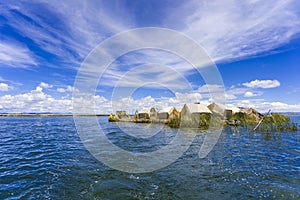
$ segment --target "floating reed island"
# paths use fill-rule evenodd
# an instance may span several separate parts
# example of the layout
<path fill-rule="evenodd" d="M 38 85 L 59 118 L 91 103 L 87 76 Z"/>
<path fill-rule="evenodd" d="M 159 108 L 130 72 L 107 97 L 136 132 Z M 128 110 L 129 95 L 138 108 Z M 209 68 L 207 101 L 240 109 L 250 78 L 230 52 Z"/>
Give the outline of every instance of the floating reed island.
<path fill-rule="evenodd" d="M 108 118 L 108 122 L 122 122 L 145 123 L 161 123 L 173 128 L 195 128 L 205 130 L 212 127 L 217 128 L 221 128 L 225 126 L 245 127 L 249 130 L 258 131 L 297 131 L 298 127 L 296 123 L 291 122 L 290 118 L 283 114 L 269 112 L 265 114 L 261 114 L 256 110 L 252 108 L 248 108 L 231 106 L 226 106 L 221 104 L 213 103 L 208 106 L 198 103 L 189 103 L 185 104 L 180 111 L 174 107 L 168 107 L 164 108 L 158 112 L 155 108 L 144 108 L 133 115 L 129 115 L 124 111 L 118 111 L 114 114 L 110 114 Z"/>

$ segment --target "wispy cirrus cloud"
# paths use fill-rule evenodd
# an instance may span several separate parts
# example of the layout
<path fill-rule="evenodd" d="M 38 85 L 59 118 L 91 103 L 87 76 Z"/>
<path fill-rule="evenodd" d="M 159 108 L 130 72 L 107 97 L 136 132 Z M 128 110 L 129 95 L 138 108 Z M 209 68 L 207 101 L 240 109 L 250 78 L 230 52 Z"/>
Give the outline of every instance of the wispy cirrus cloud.
<path fill-rule="evenodd" d="M 300 32 L 300 19 L 299 14 L 295 11 L 295 7 L 300 7 L 298 2 L 294 0 L 287 1 L 282 0 L 271 3 L 264 1 L 252 1 L 254 0 L 242 1 L 230 0 L 228 1 L 194 1 L 184 2 L 184 6 L 178 3 L 159 9 L 164 11 L 164 17 L 157 26 L 169 27 L 185 33 L 205 48 L 214 61 L 221 62 L 225 62 L 234 59 L 241 59 L 258 55 L 274 49 L 283 45 L 291 40 L 294 36 Z M 55 1 L 26 2 L 24 1 L 7 3 L 0 8 L 1 13 L 7 20 L 7 25 L 14 29 L 17 33 L 29 39 L 42 50 L 55 56 L 61 61 L 60 64 L 68 65 L 77 68 L 79 64 L 89 51 L 106 38 L 118 32 L 137 27 L 137 19 L 123 3 L 110 4 L 100 1 Z M 187 64 L 181 63 L 181 69 Z M 114 10 L 119 10 L 116 16 Z M 161 61 L 165 57 L 161 54 Z"/>
<path fill-rule="evenodd" d="M 300 31 L 300 17 L 295 8 L 300 5 L 294 0 L 287 1 L 283 0 L 277 1 L 271 4 L 264 1 L 252 1 L 254 0 L 242 1 L 230 0 L 228 1 L 190 1 L 178 6 L 179 5 L 169 8 L 165 8 L 166 17 L 161 24 L 165 27 L 169 27 L 174 28 L 188 35 L 198 43 L 201 44 L 215 62 L 228 62 L 234 60 L 240 60 L 267 54 L 275 53 L 275 49 L 284 45 L 294 38 Z M 111 67 L 107 74 L 111 74 L 110 81 L 114 78 L 119 79 L 124 69 L 122 66 L 132 63 L 141 65 L 152 61 L 156 61 L 161 64 L 167 64 L 177 70 L 183 75 L 187 75 L 193 70 L 184 61 L 175 59 L 165 54 L 156 54 L 146 51 L 138 55 L 136 53 L 133 59 L 124 59 L 122 63 L 117 63 L 118 67 Z M 234 94 L 227 93 L 229 98 L 234 98 Z M 251 93 L 254 95 L 260 95 L 257 93 Z M 244 96 L 250 97 L 249 93 Z M 172 59 L 177 62 L 172 63 Z"/>
<path fill-rule="evenodd" d="M 119 32 L 132 28 L 143 27 L 143 21 L 138 19 L 139 15 L 130 13 L 131 9 L 124 2 L 108 3 L 104 1 L 87 1 L 71 0 L 61 1 L 55 0 L 34 2 L 20 0 L 22 1 L 6 1 L 0 3 L 0 10 L 1 14 L 0 27 L 8 29 L 10 34 L 4 31 L 0 33 L 0 64 L 7 67 L 26 68 L 33 66 L 59 68 L 59 69 L 70 68 L 77 70 L 81 62 L 95 46 L 107 38 Z M 163 17 L 156 15 L 156 25 L 174 29 L 184 33 L 203 46 L 214 61 L 219 62 L 228 62 L 234 60 L 240 60 L 261 55 L 274 53 L 277 47 L 281 47 L 293 39 L 300 31 L 299 3 L 295 0 L 280 0 L 271 3 L 264 1 L 249 0 L 243 1 L 233 0 L 223 1 L 209 0 L 195 1 L 179 2 L 160 8 Z M 187 77 L 193 72 L 193 68 L 183 60 L 159 51 L 142 51 L 118 60 L 106 70 L 104 76 L 105 80 L 104 85 L 114 87 L 116 83 L 122 79 L 127 72 L 131 78 L 123 82 L 125 86 L 141 86 L 144 79 L 149 82 L 153 80 L 174 88 L 178 88 L 182 85 L 180 81 L 176 81 L 180 75 L 190 81 Z M 26 109 L 30 103 L 32 109 L 42 111 L 52 108 L 57 102 L 57 110 L 66 106 L 70 107 L 70 103 L 64 99 L 54 99 L 51 95 L 47 96 L 43 90 L 57 84 L 50 82 L 36 87 L 36 92 L 32 92 L 5 97 L 16 103 L 8 103 L 0 106 L 7 109 L 12 106 L 17 110 L 17 105 L 23 105 L 22 109 Z M 279 87 L 280 82 L 276 80 L 254 80 L 226 90 L 225 96 L 231 100 L 258 96 L 263 94 L 262 89 Z M 167 98 L 153 99 L 161 105 L 166 105 L 170 103 L 177 104 L 180 97 L 192 98 L 194 94 L 204 102 L 210 97 L 207 92 L 203 94 L 199 91 L 190 91 L 195 93 L 175 93 L 175 97 Z M 158 67 L 154 67 L 130 73 L 135 67 L 151 63 L 156 63 L 173 68 L 178 74 L 169 72 Z M 59 84 L 67 86 L 56 88 L 56 92 L 67 93 L 73 92 L 69 82 Z M 36 99 L 36 96 L 43 97 L 36 106 L 32 104 L 26 98 Z M 11 82 L 3 81 L 2 90 L 11 85 L 18 85 Z M 154 100 L 150 97 L 140 101 L 134 100 L 133 103 L 145 102 Z M 284 109 L 293 108 L 289 105 L 278 105 Z M 260 101 L 259 105 L 276 105 L 276 103 L 262 104 Z M 109 108 L 109 101 L 105 101 L 105 107 Z M 133 38 L 131 42 L 136 42 L 139 38 Z M 253 98 L 254 106 L 259 104 Z M 201 85 L 200 80 L 194 89 Z M 64 77 L 71 76 L 65 72 Z M 212 88 L 210 92 L 219 87 Z"/>
<path fill-rule="evenodd" d="M 10 66 L 23 67 L 34 65 L 44 65 L 54 67 L 69 67 L 77 69 L 84 58 L 95 46 L 113 34 L 135 27 L 142 22 L 137 23 L 137 18 L 125 4 L 121 2 L 113 4 L 106 3 L 102 1 L 60 1 L 59 0 L 34 2 L 22 1 L 3 4 L 0 8 L 2 15 L 6 20 L 5 24 L 15 31 L 20 37 L 27 38 L 27 42 L 38 49 L 23 47 L 23 49 L 6 47 L 5 53 L 1 52 L 0 61 Z M 294 8 L 300 5 L 294 0 L 287 1 L 282 0 L 271 3 L 263 1 L 242 1 L 230 0 L 225 2 L 221 1 L 191 1 L 182 3 L 175 3 L 167 7 L 159 8 L 165 15 L 157 26 L 173 28 L 186 34 L 204 47 L 214 61 L 223 62 L 251 57 L 267 52 L 272 54 L 272 50 L 285 44 L 300 32 L 300 18 Z M 186 76 L 192 70 L 184 61 L 175 59 L 166 54 L 147 52 L 135 55 L 135 59 L 126 59 L 121 63 L 117 63 L 120 67 L 113 68 L 107 74 L 116 79 L 122 76 L 123 65 L 136 64 L 154 63 L 167 64 Z M 41 51 L 51 56 L 40 57 Z M 21 59 L 14 59 L 14 64 L 8 60 L 13 57 Z M 117 9 L 119 14 L 114 14 Z M 14 52 L 13 49 L 20 49 Z"/>
<path fill-rule="evenodd" d="M 300 31 L 300 17 L 297 8 L 300 8 L 300 4 L 295 0 L 281 0 L 274 2 L 248 0 L 244 1 L 231 0 L 225 1 L 210 0 L 198 1 L 185 2 L 182 7 L 176 7 L 171 9 L 172 17 L 167 18 L 165 22 L 166 26 L 170 21 L 176 23 L 175 18 L 179 18 L 178 28 L 201 44 L 208 52 L 213 59 L 218 62 L 226 62 L 232 60 L 240 60 L 244 58 L 254 57 L 267 52 L 272 53 L 274 49 L 285 44 L 295 37 Z"/>
<path fill-rule="evenodd" d="M 118 10 L 120 15 L 113 14 L 108 6 L 105 2 L 99 1 L 90 1 L 86 2 L 78 1 L 48 1 L 30 2 L 26 1 L 8 2 L 0 6 L 0 10 L 1 14 L 5 20 L 3 24 L 15 33 L 21 41 L 33 47 L 28 53 L 35 54 L 39 57 L 38 61 L 28 63 L 29 65 L 34 64 L 46 64 L 52 67 L 68 67 L 76 69 L 84 58 L 93 48 L 107 37 L 120 31 L 128 29 L 131 23 L 125 12 Z M 22 67 L 24 64 L 15 59 L 15 67 Z M 1 56 L 0 61 L 7 63 L 8 57 Z M 41 51 L 45 53 L 50 55 L 46 56 L 41 55 Z M 12 56 L 19 54 L 11 51 Z M 47 60 L 47 57 L 53 57 L 52 60 Z M 6 35 L 3 39 L 5 40 L 10 36 Z"/>
<path fill-rule="evenodd" d="M 16 42 L 6 42 L 0 41 L 0 65 L 5 66 L 16 68 L 26 68 L 34 66 L 38 65 L 37 64 L 37 63 L 32 52 L 24 45 L 22 45 Z"/>

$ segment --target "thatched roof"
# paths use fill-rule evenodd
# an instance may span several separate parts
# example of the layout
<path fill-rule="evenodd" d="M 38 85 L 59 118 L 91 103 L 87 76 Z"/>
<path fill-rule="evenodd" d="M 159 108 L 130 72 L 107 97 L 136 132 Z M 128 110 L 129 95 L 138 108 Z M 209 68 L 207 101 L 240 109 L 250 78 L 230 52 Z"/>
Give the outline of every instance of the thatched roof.
<path fill-rule="evenodd" d="M 252 108 L 248 108 L 240 107 L 239 106 L 240 112 L 247 114 L 248 114 L 248 115 L 253 113 L 254 114 L 259 114 L 259 112 Z"/>
<path fill-rule="evenodd" d="M 208 107 L 202 104 L 194 103 L 187 103 L 189 104 L 185 104 L 185 105 L 191 114 L 192 113 L 207 113 L 212 114 L 212 113 L 208 108 Z"/>
<path fill-rule="evenodd" d="M 139 114 L 144 113 L 151 115 L 150 114 L 152 109 L 154 109 L 155 112 L 155 108 L 143 108 L 142 110 L 138 112 Z"/>
<path fill-rule="evenodd" d="M 225 111 L 225 105 L 217 103 L 213 103 L 209 105 L 208 108 L 213 112 L 219 115 L 223 116 Z"/>
<path fill-rule="evenodd" d="M 162 109 L 159 113 L 168 113 L 170 115 L 173 111 L 173 110 L 177 108 L 174 107 L 166 107 Z"/>
<path fill-rule="evenodd" d="M 141 114 L 139 113 L 145 113 L 150 114 L 150 112 L 151 108 L 142 108 L 142 110 L 137 113 Z"/>
<path fill-rule="evenodd" d="M 233 105 L 226 105 L 226 110 L 231 110 L 233 114 L 236 113 L 240 112 L 240 109 L 237 107 Z"/>

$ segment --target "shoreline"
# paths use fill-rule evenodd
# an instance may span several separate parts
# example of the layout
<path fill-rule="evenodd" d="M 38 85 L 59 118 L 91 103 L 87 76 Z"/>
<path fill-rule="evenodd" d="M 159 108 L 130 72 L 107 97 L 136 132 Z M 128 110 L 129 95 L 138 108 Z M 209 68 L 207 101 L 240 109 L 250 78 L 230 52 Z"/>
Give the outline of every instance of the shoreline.
<path fill-rule="evenodd" d="M 104 116 L 106 117 L 110 115 L 111 114 L 81 114 L 63 113 L 0 113 L 0 117 L 20 117 L 24 116 L 29 117 L 39 116 L 43 117 L 60 116 Z M 285 114 L 287 113 L 281 113 L 287 116 L 300 116 L 300 113 L 291 113 Z M 132 116 L 134 115 L 129 115 Z"/>
<path fill-rule="evenodd" d="M 52 113 L 32 113 L 26 114 L 28 113 L 0 113 L 0 117 L 55 117 L 53 116 L 57 117 L 74 116 L 109 116 L 109 114 L 70 114 L 72 113 L 68 114 Z"/>

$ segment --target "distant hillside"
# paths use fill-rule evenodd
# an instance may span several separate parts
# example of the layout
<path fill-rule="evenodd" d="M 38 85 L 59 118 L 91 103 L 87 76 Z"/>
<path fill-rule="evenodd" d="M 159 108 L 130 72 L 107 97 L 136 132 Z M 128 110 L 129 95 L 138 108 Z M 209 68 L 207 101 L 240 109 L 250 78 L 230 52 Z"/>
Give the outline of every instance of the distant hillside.
<path fill-rule="evenodd" d="M 280 112 L 280 114 L 284 114 L 290 116 L 300 116 L 300 112 Z"/>

